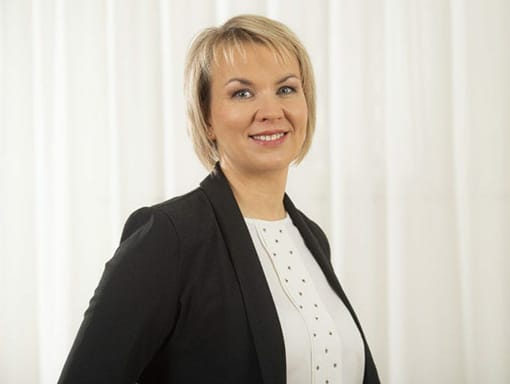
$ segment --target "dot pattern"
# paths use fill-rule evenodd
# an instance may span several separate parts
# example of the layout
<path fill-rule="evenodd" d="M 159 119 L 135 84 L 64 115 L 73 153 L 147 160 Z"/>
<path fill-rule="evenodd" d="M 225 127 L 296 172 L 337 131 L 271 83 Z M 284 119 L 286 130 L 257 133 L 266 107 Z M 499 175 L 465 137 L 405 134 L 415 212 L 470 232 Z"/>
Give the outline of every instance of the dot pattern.
<path fill-rule="evenodd" d="M 323 302 L 302 260 L 303 255 L 299 254 L 299 248 L 295 246 L 291 235 L 281 221 L 274 222 L 256 221 L 250 221 L 251 231 L 255 230 L 257 236 L 271 260 L 272 265 L 277 275 L 283 290 L 303 321 L 307 332 L 305 336 L 309 339 L 310 357 L 310 367 L 311 379 L 306 382 L 317 383 L 340 383 L 342 375 L 340 370 L 342 357 L 341 341 L 335 327 L 334 321 Z"/>

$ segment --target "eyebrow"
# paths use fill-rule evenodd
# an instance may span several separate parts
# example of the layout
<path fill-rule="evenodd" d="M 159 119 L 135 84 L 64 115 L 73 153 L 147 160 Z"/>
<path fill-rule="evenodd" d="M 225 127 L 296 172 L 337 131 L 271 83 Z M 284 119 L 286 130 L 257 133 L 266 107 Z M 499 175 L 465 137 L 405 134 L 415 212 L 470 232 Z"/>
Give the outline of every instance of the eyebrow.
<path fill-rule="evenodd" d="M 224 84 L 225 86 L 233 82 L 238 82 L 242 84 L 243 85 L 252 86 L 253 84 L 254 83 L 249 80 L 244 78 L 231 78 Z M 300 80 L 301 79 L 297 76 L 293 74 L 288 74 L 281 79 L 276 82 L 276 84 L 280 84 L 285 82 L 291 78 L 296 78 L 294 79 Z"/>

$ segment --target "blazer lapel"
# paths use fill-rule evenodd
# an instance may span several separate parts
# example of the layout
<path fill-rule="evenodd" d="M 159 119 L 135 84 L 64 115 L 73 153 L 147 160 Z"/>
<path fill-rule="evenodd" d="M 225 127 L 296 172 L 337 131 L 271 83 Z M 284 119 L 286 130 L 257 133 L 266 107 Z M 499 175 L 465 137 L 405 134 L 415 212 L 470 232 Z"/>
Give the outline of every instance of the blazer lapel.
<path fill-rule="evenodd" d="M 346 306 L 354 320 L 357 327 L 361 335 L 364 345 L 365 356 L 364 383 L 379 383 L 379 380 L 376 368 L 363 331 L 360 323 L 336 276 L 330 261 L 330 255 L 329 246 L 325 237 L 322 245 L 319 239 L 324 235 L 313 233 L 311 225 L 307 223 L 305 217 L 294 205 L 286 194 L 284 200 L 284 205 L 292 220 L 298 229 L 308 248 L 318 263 L 331 287 L 337 294 Z"/>
<path fill-rule="evenodd" d="M 282 332 L 273 299 L 257 254 L 252 242 L 249 232 L 229 185 L 218 164 L 215 169 L 201 184 L 202 189 L 208 197 L 212 205 L 229 252 L 239 283 L 262 374 L 264 384 L 284 384 L 286 380 L 286 373 L 285 350 Z"/>
<path fill-rule="evenodd" d="M 352 309 L 344 292 L 339 283 L 330 261 L 329 248 L 326 242 L 321 244 L 318 236 L 312 232 L 310 225 L 306 222 L 303 214 L 297 210 L 288 195 L 285 195 L 284 200 L 285 208 L 303 238 L 306 245 L 319 265 L 325 276 L 329 284 L 347 306 L 352 314 L 353 313 Z"/>

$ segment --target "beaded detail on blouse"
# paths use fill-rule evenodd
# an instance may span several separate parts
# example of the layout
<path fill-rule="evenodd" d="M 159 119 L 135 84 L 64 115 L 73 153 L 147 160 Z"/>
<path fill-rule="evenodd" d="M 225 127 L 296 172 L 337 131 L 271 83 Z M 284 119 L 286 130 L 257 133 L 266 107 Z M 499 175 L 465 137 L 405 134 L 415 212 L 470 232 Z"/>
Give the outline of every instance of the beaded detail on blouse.
<path fill-rule="evenodd" d="M 328 309 L 318 288 L 307 267 L 303 261 L 303 257 L 313 257 L 305 246 L 299 233 L 293 225 L 289 217 L 283 220 L 267 221 L 252 219 L 245 219 L 265 273 L 277 308 L 285 343 L 287 366 L 287 383 L 298 384 L 312 383 L 317 384 L 342 384 L 343 355 L 342 342 L 335 320 Z M 296 232 L 301 244 L 296 241 Z M 341 305 L 347 310 L 339 298 L 338 299 Z"/>

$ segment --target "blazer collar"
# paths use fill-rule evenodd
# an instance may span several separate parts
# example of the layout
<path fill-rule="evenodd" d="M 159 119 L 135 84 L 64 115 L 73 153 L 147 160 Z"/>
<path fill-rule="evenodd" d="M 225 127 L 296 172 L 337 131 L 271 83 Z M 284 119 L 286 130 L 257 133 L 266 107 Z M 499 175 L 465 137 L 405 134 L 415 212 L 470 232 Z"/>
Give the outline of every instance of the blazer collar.
<path fill-rule="evenodd" d="M 322 232 L 315 224 L 315 234 L 312 228 L 312 224 L 308 223 L 310 220 L 301 212 L 295 207 L 289 196 L 285 194 L 284 201 L 285 208 L 292 220 L 294 225 L 297 227 L 306 245 L 316 260 L 330 285 L 338 295 L 353 315 L 355 314 L 337 278 L 330 260 L 330 252 L 328 243 L 325 237 L 323 242 L 320 241 L 320 237 L 323 236 Z"/>
<path fill-rule="evenodd" d="M 249 323 L 263 378 L 264 384 L 282 384 L 286 382 L 285 348 L 279 320 L 269 287 L 248 230 L 228 182 L 220 168 L 218 163 L 212 173 L 200 184 L 202 189 L 210 200 L 231 257 L 232 263 L 238 279 Z"/>

